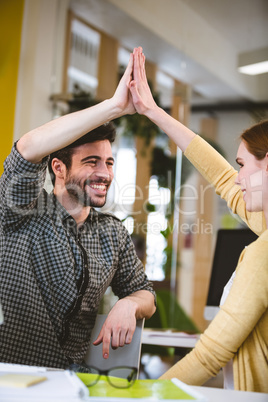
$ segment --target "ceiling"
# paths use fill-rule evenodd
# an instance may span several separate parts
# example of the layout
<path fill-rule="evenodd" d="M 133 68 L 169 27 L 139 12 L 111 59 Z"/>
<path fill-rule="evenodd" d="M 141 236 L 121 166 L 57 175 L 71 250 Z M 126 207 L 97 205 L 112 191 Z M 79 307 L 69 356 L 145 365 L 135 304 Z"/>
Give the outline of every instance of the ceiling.
<path fill-rule="evenodd" d="M 191 86 L 193 95 L 191 99 L 192 104 L 233 104 L 251 102 L 267 105 L 268 99 L 268 73 L 255 76 L 247 76 L 237 72 L 237 59 L 240 52 L 251 51 L 268 46 L 268 0 L 130 0 L 71 0 L 71 7 L 76 14 L 97 28 L 118 39 L 122 46 L 130 50 L 139 45 L 143 47 L 147 59 L 157 64 L 159 69 L 178 80 Z"/>

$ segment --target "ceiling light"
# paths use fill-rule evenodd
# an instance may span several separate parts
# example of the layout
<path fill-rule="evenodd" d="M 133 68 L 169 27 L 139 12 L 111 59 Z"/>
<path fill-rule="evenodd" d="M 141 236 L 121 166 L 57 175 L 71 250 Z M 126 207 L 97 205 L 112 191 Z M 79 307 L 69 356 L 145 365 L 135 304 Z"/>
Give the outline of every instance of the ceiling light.
<path fill-rule="evenodd" d="M 254 51 L 248 52 L 243 53 L 239 55 L 238 60 L 238 71 L 244 74 L 252 75 L 256 75 L 266 73 L 268 72 L 268 48 L 261 48 L 263 49 L 258 49 Z"/>

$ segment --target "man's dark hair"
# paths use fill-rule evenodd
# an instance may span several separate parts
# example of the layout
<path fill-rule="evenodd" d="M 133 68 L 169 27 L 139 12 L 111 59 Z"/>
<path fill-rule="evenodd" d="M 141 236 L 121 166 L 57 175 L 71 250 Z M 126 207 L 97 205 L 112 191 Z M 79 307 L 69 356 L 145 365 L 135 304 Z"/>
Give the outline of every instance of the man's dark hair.
<path fill-rule="evenodd" d="M 116 133 L 114 124 L 112 122 L 108 122 L 87 133 L 71 144 L 55 152 L 50 155 L 50 160 L 48 166 L 49 172 L 53 186 L 54 186 L 55 182 L 55 176 L 52 167 L 51 163 L 54 157 L 60 160 L 65 164 L 67 170 L 71 168 L 72 161 L 72 157 L 75 148 L 81 145 L 94 142 L 107 140 L 111 143 L 113 143 L 115 139 Z"/>

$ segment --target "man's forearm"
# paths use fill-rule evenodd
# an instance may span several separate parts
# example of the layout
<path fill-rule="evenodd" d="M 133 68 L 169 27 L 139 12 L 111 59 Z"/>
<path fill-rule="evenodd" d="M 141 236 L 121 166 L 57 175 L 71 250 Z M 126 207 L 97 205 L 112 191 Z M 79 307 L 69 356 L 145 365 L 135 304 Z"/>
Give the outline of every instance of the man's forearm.
<path fill-rule="evenodd" d="M 34 163 L 38 163 L 46 156 L 72 143 L 85 134 L 110 120 L 117 118 L 125 114 L 133 114 L 135 111 L 128 87 L 132 77 L 133 59 L 133 55 L 131 54 L 129 62 L 124 74 L 119 83 L 113 97 L 89 108 L 63 116 L 25 134 L 18 142 L 17 149 L 24 158 L 29 161 Z"/>
<path fill-rule="evenodd" d="M 27 160 L 34 163 L 38 163 L 46 156 L 59 149 L 63 148 L 78 139 L 83 135 L 104 123 L 118 116 L 119 112 L 111 99 L 109 99 L 89 108 L 77 112 L 71 113 L 51 121 L 27 133 L 18 141 L 17 148 L 21 155 Z"/>
<path fill-rule="evenodd" d="M 109 345 L 112 344 L 112 347 L 116 348 L 125 344 L 129 344 L 131 342 L 136 326 L 136 319 L 150 318 L 150 317 L 155 311 L 154 295 L 150 291 L 144 290 L 140 290 L 117 301 L 117 302 L 113 307 L 108 315 L 106 320 L 97 338 L 93 343 L 96 345 L 103 343 L 103 357 L 108 359 L 109 353 Z"/>

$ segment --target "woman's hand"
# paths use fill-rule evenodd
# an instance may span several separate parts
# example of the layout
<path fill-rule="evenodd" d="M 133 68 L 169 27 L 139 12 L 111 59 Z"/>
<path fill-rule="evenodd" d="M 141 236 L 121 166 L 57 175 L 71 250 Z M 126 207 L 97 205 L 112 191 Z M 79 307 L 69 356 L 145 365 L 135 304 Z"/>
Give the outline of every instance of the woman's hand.
<path fill-rule="evenodd" d="M 195 136 L 195 133 L 190 130 L 171 116 L 167 114 L 164 110 L 155 103 L 149 86 L 147 81 L 145 69 L 145 58 L 141 47 L 134 49 L 133 54 L 134 54 L 133 79 L 129 86 L 132 97 L 133 104 L 137 112 L 144 115 L 148 118 L 168 135 L 170 139 L 174 141 L 177 146 L 184 152 L 189 144 Z"/>
<path fill-rule="evenodd" d="M 134 107 L 139 114 L 149 115 L 151 110 L 158 108 L 153 98 L 147 79 L 145 69 L 145 57 L 142 51 L 141 47 L 134 49 L 133 54 L 134 58 L 133 73 L 133 80 L 131 81 L 129 86 L 131 93 Z"/>

